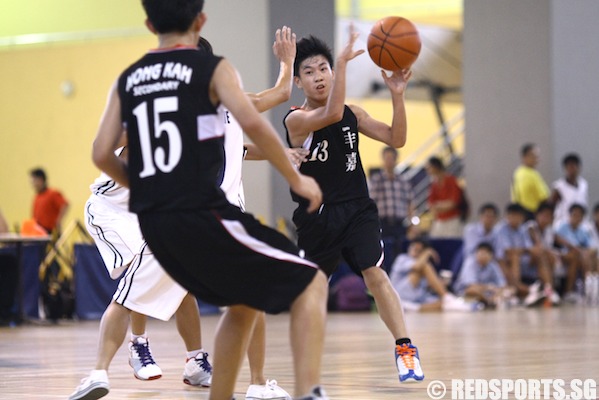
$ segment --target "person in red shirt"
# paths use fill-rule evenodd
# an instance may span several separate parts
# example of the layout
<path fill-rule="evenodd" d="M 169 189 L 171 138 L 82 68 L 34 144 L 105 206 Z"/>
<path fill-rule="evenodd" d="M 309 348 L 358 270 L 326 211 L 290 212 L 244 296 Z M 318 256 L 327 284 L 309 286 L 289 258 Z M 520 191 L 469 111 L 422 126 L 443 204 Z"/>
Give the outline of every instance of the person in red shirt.
<path fill-rule="evenodd" d="M 430 157 L 425 168 L 431 180 L 431 185 L 428 199 L 429 209 L 433 217 L 431 229 L 429 234 L 431 238 L 461 238 L 463 229 L 463 224 L 460 217 L 461 213 L 459 207 L 461 201 L 462 191 L 455 177 L 446 172 L 443 162 L 437 157 Z"/>
<path fill-rule="evenodd" d="M 55 231 L 60 232 L 61 224 L 63 218 L 68 208 L 68 203 L 59 191 L 47 187 L 47 177 L 45 171 L 39 167 L 30 171 L 32 185 L 36 193 L 33 205 L 33 219 L 49 233 Z"/>

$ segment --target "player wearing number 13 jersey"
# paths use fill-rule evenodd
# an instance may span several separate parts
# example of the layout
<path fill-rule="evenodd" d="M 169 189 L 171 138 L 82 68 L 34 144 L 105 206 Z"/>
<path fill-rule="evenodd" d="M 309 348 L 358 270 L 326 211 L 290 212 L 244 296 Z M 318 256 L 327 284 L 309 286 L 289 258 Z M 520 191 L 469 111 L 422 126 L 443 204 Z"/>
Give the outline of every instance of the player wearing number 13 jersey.
<path fill-rule="evenodd" d="M 393 105 L 393 120 L 391 126 L 375 120 L 359 107 L 345 104 L 345 73 L 347 63 L 364 51 L 353 51 L 353 45 L 358 35 L 351 28 L 349 42 L 338 56 L 336 70 L 332 70 L 333 58 L 327 44 L 312 36 L 298 41 L 294 73 L 295 84 L 303 91 L 306 98 L 301 108 L 291 110 L 284 119 L 288 143 L 293 147 L 303 147 L 310 151 L 307 161 L 301 164 L 300 171 L 315 178 L 322 188 L 324 201 L 317 214 L 306 213 L 304 202 L 295 195 L 294 199 L 300 204 L 292 216 L 297 228 L 299 246 L 330 276 L 343 257 L 352 270 L 363 277 L 366 285 L 374 298 L 381 317 L 394 338 L 396 363 L 401 382 L 419 381 L 424 378 L 416 347 L 411 344 L 404 321 L 400 300 L 386 273 L 382 268 L 383 252 L 377 208 L 374 201 L 370 199 L 358 149 L 358 132 L 393 147 L 402 147 L 406 142 L 407 128 L 403 95 L 411 71 L 396 71 L 390 76 L 382 72 L 383 79 L 390 91 Z"/>

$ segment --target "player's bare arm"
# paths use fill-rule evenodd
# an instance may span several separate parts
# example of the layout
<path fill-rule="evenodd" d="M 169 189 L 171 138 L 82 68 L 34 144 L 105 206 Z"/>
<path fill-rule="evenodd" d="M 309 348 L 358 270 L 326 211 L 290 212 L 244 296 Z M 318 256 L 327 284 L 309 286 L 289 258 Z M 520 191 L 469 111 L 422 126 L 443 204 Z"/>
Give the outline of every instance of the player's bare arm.
<path fill-rule="evenodd" d="M 289 159 L 294 166 L 298 167 L 303 162 L 307 161 L 307 157 L 309 154 L 309 150 L 302 148 L 286 148 L 285 151 Z M 253 161 L 266 159 L 264 155 L 260 149 L 256 145 L 252 143 L 247 143 L 243 145 L 246 147 L 246 153 L 245 160 L 249 160 Z"/>
<path fill-rule="evenodd" d="M 385 71 L 381 71 L 383 78 L 391 93 L 393 112 L 393 118 L 391 126 L 373 118 L 363 109 L 354 105 L 350 105 L 350 107 L 358 119 L 358 128 L 361 133 L 373 139 L 384 143 L 392 147 L 400 148 L 405 145 L 407 138 L 407 120 L 405 106 L 404 95 L 407 84 L 412 74 L 411 70 L 394 71 L 389 77 Z"/>
<path fill-rule="evenodd" d="M 235 117 L 243 130 L 258 147 L 266 157 L 288 182 L 292 189 L 310 202 L 309 211 L 315 211 L 320 205 L 322 201 L 322 194 L 316 182 L 311 178 L 301 175 L 292 165 L 286 155 L 281 140 L 271 124 L 266 121 L 251 104 L 249 99 L 239 86 L 236 70 L 227 60 L 222 60 L 216 68 L 210 86 L 210 97 L 214 104 L 220 101 Z"/>
<path fill-rule="evenodd" d="M 364 50 L 354 50 L 353 46 L 359 35 L 351 24 L 350 29 L 350 38 L 347 44 L 337 58 L 334 73 L 324 57 L 320 56 L 309 58 L 303 62 L 299 69 L 300 78 L 295 77 L 296 85 L 300 88 L 308 86 L 318 89 L 325 89 L 328 82 L 326 78 L 329 73 L 334 79 L 330 81 L 332 85 L 330 93 L 326 99 L 311 98 L 307 96 L 304 104 L 301 109 L 289 114 L 285 121 L 292 146 L 297 147 L 301 146 L 311 132 L 318 130 L 341 120 L 343 116 L 345 101 L 346 77 L 346 66 L 348 62 L 364 52 Z"/>
<path fill-rule="evenodd" d="M 92 159 L 95 165 L 101 170 L 109 175 L 117 182 L 125 187 L 129 187 L 129 185 L 126 162 L 122 159 L 115 155 L 114 151 L 118 146 L 123 134 L 123 128 L 120 113 L 120 101 L 117 90 L 117 85 L 115 81 L 110 91 L 107 103 L 100 122 L 96 137 L 93 143 L 92 155 Z"/>
<path fill-rule="evenodd" d="M 296 34 L 292 32 L 289 27 L 285 26 L 275 32 L 275 41 L 273 45 L 273 52 L 279 61 L 280 65 L 279 74 L 275 86 L 256 94 L 247 93 L 256 108 L 259 112 L 263 112 L 272 108 L 289 100 L 292 91 L 293 79 L 293 65 L 296 53 Z"/>

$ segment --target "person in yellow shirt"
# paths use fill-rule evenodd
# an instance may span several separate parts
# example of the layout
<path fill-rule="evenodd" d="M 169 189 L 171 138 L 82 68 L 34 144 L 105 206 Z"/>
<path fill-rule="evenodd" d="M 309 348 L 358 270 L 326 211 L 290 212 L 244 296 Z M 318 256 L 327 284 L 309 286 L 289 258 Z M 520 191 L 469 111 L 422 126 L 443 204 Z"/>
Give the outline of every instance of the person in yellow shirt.
<path fill-rule="evenodd" d="M 536 168 L 540 158 L 540 151 L 537 145 L 531 143 L 527 143 L 521 147 L 521 165 L 514 171 L 511 190 L 511 198 L 512 202 L 517 203 L 524 207 L 531 217 L 537 209 L 540 203 L 548 199 L 550 194 L 548 186 L 539 172 Z"/>

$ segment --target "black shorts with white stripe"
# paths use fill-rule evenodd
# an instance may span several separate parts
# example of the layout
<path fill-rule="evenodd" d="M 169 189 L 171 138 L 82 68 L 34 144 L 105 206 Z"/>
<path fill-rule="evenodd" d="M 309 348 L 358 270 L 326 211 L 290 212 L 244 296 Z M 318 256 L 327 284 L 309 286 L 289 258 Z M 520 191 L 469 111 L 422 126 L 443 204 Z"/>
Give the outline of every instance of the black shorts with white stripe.
<path fill-rule="evenodd" d="M 243 213 L 238 207 L 227 205 L 217 209 L 206 209 L 140 214 L 139 219 L 142 232 L 153 253 L 162 266 L 178 283 L 204 301 L 221 306 L 242 304 L 271 313 L 276 313 L 287 310 L 296 297 L 300 295 L 314 277 L 318 269 L 317 265 L 301 257 L 300 251 L 288 238 L 271 228 L 264 226 L 251 215 Z"/>

